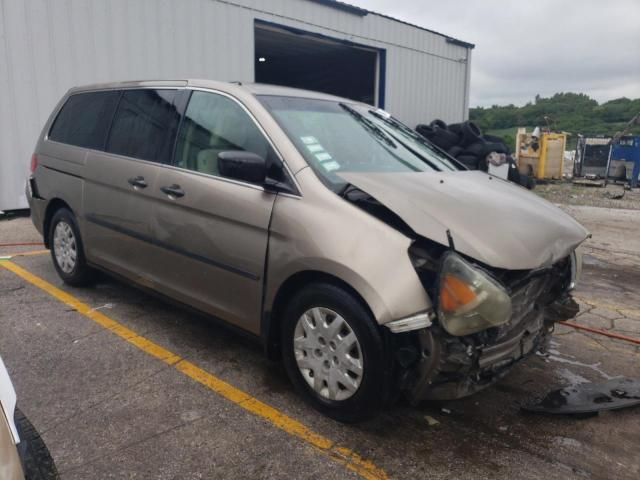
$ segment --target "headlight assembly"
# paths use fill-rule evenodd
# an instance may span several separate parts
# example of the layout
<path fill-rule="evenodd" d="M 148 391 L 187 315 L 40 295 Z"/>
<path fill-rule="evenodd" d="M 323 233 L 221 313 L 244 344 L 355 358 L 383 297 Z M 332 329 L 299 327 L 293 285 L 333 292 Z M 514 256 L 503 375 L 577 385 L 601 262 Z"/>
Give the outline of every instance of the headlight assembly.
<path fill-rule="evenodd" d="M 456 253 L 451 252 L 446 254 L 443 260 L 438 282 L 438 317 L 443 328 L 452 335 L 461 336 L 478 332 L 485 329 L 502 325 L 508 322 L 512 315 L 511 300 L 507 292 L 498 282 L 468 263 Z"/>

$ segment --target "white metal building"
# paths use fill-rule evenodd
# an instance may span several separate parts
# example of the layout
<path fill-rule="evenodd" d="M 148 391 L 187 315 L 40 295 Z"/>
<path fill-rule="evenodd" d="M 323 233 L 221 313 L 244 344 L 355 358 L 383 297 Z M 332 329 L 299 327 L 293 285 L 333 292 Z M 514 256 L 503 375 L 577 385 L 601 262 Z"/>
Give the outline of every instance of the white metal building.
<path fill-rule="evenodd" d="M 411 126 L 437 117 L 449 122 L 467 118 L 472 44 L 379 14 L 331 0 L 0 0 L 0 210 L 27 208 L 24 184 L 33 147 L 44 122 L 63 93 L 74 85 L 120 80 L 176 78 L 204 78 L 281 84 L 323 91 L 365 101 L 386 109 Z"/>

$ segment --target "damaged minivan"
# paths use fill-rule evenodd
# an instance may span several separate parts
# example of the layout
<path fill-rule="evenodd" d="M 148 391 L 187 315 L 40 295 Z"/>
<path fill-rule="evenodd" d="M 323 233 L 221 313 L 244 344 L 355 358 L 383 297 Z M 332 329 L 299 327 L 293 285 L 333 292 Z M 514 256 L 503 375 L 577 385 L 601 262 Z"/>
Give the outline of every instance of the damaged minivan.
<path fill-rule="evenodd" d="M 104 271 L 228 323 L 261 340 L 270 358 L 281 358 L 294 385 L 317 409 L 343 422 L 368 418 L 400 393 L 412 400 L 464 398 L 502 378 L 517 362 L 547 346 L 556 322 L 573 317 L 579 308 L 570 296 L 582 271 L 579 247 L 589 233 L 567 214 L 523 188 L 478 171 L 470 171 L 384 111 L 371 106 L 324 94 L 273 86 L 188 80 L 118 83 L 71 89 L 62 99 L 45 126 L 34 152 L 27 189 L 33 220 L 43 237 L 59 276 L 70 285 L 90 285 L 96 269 Z"/>

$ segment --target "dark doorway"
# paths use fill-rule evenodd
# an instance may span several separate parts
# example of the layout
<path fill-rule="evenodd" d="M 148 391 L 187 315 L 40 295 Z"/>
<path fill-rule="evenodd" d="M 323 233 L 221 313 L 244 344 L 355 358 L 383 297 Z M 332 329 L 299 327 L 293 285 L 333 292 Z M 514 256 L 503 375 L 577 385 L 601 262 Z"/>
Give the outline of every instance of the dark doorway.
<path fill-rule="evenodd" d="M 324 92 L 383 107 L 383 95 L 377 95 L 377 85 L 382 84 L 384 72 L 380 66 L 382 53 L 378 50 L 359 46 L 314 34 L 264 23 L 255 22 L 255 82 L 280 85 Z"/>

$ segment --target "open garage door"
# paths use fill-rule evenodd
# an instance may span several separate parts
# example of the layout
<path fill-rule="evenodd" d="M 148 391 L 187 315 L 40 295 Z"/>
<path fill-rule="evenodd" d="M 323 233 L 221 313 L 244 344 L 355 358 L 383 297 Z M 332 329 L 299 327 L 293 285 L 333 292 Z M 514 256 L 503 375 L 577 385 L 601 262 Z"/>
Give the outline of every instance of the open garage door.
<path fill-rule="evenodd" d="M 278 26 L 268 23 L 255 21 L 255 82 L 313 90 L 336 95 L 378 106 L 384 108 L 384 51 L 334 39 L 296 29 Z"/>

